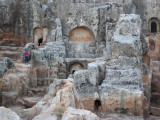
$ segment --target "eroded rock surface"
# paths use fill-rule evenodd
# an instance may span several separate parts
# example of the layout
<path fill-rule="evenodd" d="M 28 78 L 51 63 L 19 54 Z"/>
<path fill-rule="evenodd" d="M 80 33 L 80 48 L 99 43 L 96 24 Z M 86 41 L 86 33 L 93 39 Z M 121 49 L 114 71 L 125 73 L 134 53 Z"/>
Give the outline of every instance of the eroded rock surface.
<path fill-rule="evenodd" d="M 1 58 L 0 61 L 0 78 L 2 78 L 5 72 L 7 72 L 8 69 L 14 68 L 14 64 L 12 60 L 9 58 Z"/>
<path fill-rule="evenodd" d="M 74 107 L 75 109 L 75 103 L 78 98 L 77 99 L 75 88 L 74 90 L 73 80 L 71 79 L 62 79 L 64 80 L 57 79 L 50 85 L 48 93 L 45 95 L 43 99 L 38 102 L 35 106 L 29 109 L 24 110 L 25 116 L 26 117 L 30 120 L 35 116 L 41 114 L 59 114 L 59 113 L 63 114 L 65 110 L 69 107 Z"/>
<path fill-rule="evenodd" d="M 4 107 L 0 107 L 0 120 L 20 120 L 20 117 L 14 112 L 9 109 L 8 109 Z"/>
<path fill-rule="evenodd" d="M 62 120 L 71 120 L 69 119 L 76 120 L 99 120 L 99 117 L 93 113 L 89 111 L 85 110 L 75 109 L 70 107 L 66 110 L 68 111 L 65 111 L 64 116 L 63 114 Z"/>
<path fill-rule="evenodd" d="M 148 0 L 146 1 L 138 0 L 55 0 L 0 0 L 0 57 L 9 57 L 10 59 L 0 59 L 0 105 L 11 108 L 19 113 L 20 117 L 28 119 L 60 119 L 65 111 L 63 119 L 95 119 L 93 118 L 86 118 L 86 113 L 92 115 L 97 119 L 93 114 L 87 111 L 78 109 L 85 109 L 93 111 L 91 112 L 118 113 L 148 117 L 150 114 L 155 115 L 159 115 L 160 95 L 159 85 L 160 51 L 159 33 L 160 29 L 159 22 L 159 1 L 155 0 Z M 140 117 L 115 115 L 103 119 L 141 119 Z M 30 62 L 24 64 L 24 51 L 28 49 Z M 46 94 L 48 85 L 50 85 L 49 92 Z M 15 69 L 9 69 L 15 66 Z M 15 61 L 14 66 L 12 61 Z M 25 111 L 21 109 L 26 108 Z"/>

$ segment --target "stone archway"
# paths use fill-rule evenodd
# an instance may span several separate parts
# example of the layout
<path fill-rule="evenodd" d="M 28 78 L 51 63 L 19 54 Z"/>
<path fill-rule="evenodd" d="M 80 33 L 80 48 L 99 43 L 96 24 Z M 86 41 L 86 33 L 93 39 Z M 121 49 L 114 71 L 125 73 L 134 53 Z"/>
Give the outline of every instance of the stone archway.
<path fill-rule="evenodd" d="M 79 26 L 81 27 L 77 27 L 71 30 L 69 34 L 69 39 L 70 41 L 79 42 L 88 42 L 94 40 L 94 35 L 90 29 L 84 26 Z"/>
<path fill-rule="evenodd" d="M 48 29 L 47 28 L 43 28 L 38 27 L 34 28 L 34 32 L 33 30 L 34 36 L 34 43 L 39 46 L 41 46 L 45 41 L 46 43 L 47 39 Z"/>
<path fill-rule="evenodd" d="M 159 32 L 159 27 L 158 18 L 151 18 L 149 21 L 149 32 L 151 33 L 155 33 Z"/>
<path fill-rule="evenodd" d="M 5 32 L 9 32 L 10 30 L 10 25 L 9 24 L 5 24 L 2 26 L 2 30 Z"/>
<path fill-rule="evenodd" d="M 84 67 L 81 63 L 77 62 L 73 63 L 69 68 L 69 72 L 70 74 L 74 74 L 77 70 L 83 70 L 84 68 Z"/>
<path fill-rule="evenodd" d="M 43 38 L 43 29 L 39 27 L 38 27 L 34 29 L 34 43 L 37 45 L 39 45 L 39 39 Z"/>

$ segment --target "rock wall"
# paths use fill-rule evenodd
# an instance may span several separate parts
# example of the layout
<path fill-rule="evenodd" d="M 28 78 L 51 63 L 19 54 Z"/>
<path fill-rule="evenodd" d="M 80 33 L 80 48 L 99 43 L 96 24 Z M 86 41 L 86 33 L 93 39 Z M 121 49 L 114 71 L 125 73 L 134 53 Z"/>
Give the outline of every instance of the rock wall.
<path fill-rule="evenodd" d="M 141 20 L 139 16 L 131 14 L 132 15 L 121 15 L 120 19 L 115 27 L 115 30 L 112 38 L 109 54 L 110 52 L 110 57 L 107 62 L 103 60 L 98 60 L 94 62 L 88 64 L 88 68 L 86 70 L 82 70 L 76 71 L 73 75 L 75 86 L 81 101 L 85 109 L 93 110 L 100 110 L 110 112 L 114 112 L 121 113 L 138 115 L 143 116 L 143 102 L 144 96 L 143 91 L 143 87 L 141 71 L 142 51 L 141 53 L 142 48 L 140 39 L 141 27 Z M 115 49 L 117 45 L 120 46 Z M 124 47 L 125 45 L 125 49 L 123 49 Z M 125 30 L 124 28 L 125 25 Z"/>
<path fill-rule="evenodd" d="M 54 21 L 54 7 L 55 6 L 53 2 L 51 1 L 44 2 L 36 0 L 32 1 L 28 1 L 22 0 L 21 1 L 17 0 L 2 0 L 0 3 L 1 4 L 0 9 L 1 9 L 0 16 L 1 14 L 0 26 L 3 31 L 9 31 L 17 34 L 22 35 L 28 38 L 32 41 L 33 39 L 33 32 L 34 28 L 39 27 L 46 27 L 50 29 L 50 25 L 51 26 L 53 27 Z"/>
<path fill-rule="evenodd" d="M 119 19 L 120 14 L 123 13 L 123 6 L 122 4 L 114 3 L 104 3 L 100 5 L 97 3 L 98 4 L 90 3 L 80 3 L 66 2 L 63 8 L 62 6 L 61 8 L 62 4 L 63 3 L 59 2 L 59 17 L 62 21 L 63 33 L 63 35 L 69 37 L 70 33 L 72 30 L 77 28 L 78 27 L 86 27 L 92 32 L 94 36 L 94 40 L 89 42 L 74 42 L 67 39 L 66 40 L 67 57 L 70 58 L 94 58 L 100 55 L 101 47 L 105 48 L 106 38 L 106 32 L 105 34 L 106 27 L 106 23 L 115 22 Z M 62 11 L 67 11 L 65 12 Z"/>
<path fill-rule="evenodd" d="M 160 17 L 159 12 L 160 11 L 159 6 L 160 2 L 156 0 L 151 0 L 153 1 L 149 0 L 144 1 L 142 0 L 134 0 L 134 3 L 136 7 L 136 14 L 140 15 L 142 19 L 143 23 L 142 21 L 142 27 L 143 33 L 150 33 L 150 29 L 151 25 L 150 22 L 151 18 L 155 18 L 156 21 L 154 21 L 158 23 L 157 25 L 159 28 L 159 21 Z"/>

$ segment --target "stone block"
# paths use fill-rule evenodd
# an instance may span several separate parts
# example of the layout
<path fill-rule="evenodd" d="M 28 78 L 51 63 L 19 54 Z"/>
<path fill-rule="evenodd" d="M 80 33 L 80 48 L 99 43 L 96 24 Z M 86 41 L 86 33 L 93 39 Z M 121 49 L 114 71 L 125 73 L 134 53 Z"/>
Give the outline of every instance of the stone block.
<path fill-rule="evenodd" d="M 159 80 L 160 80 L 160 73 L 152 73 L 152 77 L 153 75 L 152 80 L 152 81 Z"/>
<path fill-rule="evenodd" d="M 151 96 L 151 104 L 156 105 L 158 105 L 159 107 L 160 103 L 160 93 L 152 93 Z"/>
<path fill-rule="evenodd" d="M 157 73 L 159 73 L 160 71 L 159 70 L 159 66 L 155 67 L 152 67 L 152 72 Z"/>
<path fill-rule="evenodd" d="M 157 79 L 157 80 L 152 81 L 151 85 L 152 87 L 152 92 L 156 92 L 160 93 L 160 80 Z"/>
<path fill-rule="evenodd" d="M 156 107 L 150 106 L 150 111 L 151 115 L 158 116 L 160 116 L 160 108 L 158 107 Z"/>
<path fill-rule="evenodd" d="M 152 61 L 158 61 L 159 59 L 160 58 L 156 55 L 151 55 L 150 58 Z"/>
<path fill-rule="evenodd" d="M 16 103 L 16 101 L 18 97 L 18 93 L 14 91 L 12 92 L 2 92 L 2 105 L 6 107 L 8 107 L 12 105 L 15 105 Z"/>
<path fill-rule="evenodd" d="M 112 87 L 111 85 L 107 85 L 106 83 L 106 85 L 102 84 L 102 87 L 98 90 L 100 90 L 100 94 L 102 103 L 104 103 L 102 107 L 102 110 L 108 112 L 116 113 L 127 114 L 131 114 L 141 116 L 143 115 L 143 108 L 142 110 L 143 102 L 143 96 L 142 92 L 136 92 L 138 93 L 134 92 L 136 93 L 127 90 L 119 89 L 121 88 Z"/>
<path fill-rule="evenodd" d="M 151 67 L 156 67 L 160 66 L 160 61 L 151 61 Z"/>
<path fill-rule="evenodd" d="M 148 83 L 150 84 L 151 82 L 151 75 L 142 75 L 143 84 Z"/>

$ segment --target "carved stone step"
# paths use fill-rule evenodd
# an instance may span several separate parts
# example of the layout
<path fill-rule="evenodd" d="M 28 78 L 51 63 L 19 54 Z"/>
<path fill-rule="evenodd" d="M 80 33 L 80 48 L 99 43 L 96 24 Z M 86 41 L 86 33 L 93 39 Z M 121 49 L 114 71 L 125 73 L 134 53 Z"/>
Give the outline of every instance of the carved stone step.
<path fill-rule="evenodd" d="M 160 93 L 151 93 L 151 104 L 153 104 L 160 105 Z"/>
<path fill-rule="evenodd" d="M 30 108 L 37 104 L 43 97 L 37 96 L 33 96 L 35 97 L 23 97 L 22 99 L 24 103 L 24 105 L 26 108 Z"/>
<path fill-rule="evenodd" d="M 8 107 L 9 106 L 17 104 L 16 103 L 16 101 L 18 97 L 18 93 L 15 91 L 11 91 L 9 92 L 2 92 L 2 106 Z"/>
<path fill-rule="evenodd" d="M 29 88 L 29 90 L 33 92 L 34 95 L 43 96 L 47 93 L 48 89 L 48 87 L 38 87 L 36 88 Z"/>
<path fill-rule="evenodd" d="M 0 51 L 11 51 L 22 52 L 20 51 L 24 48 L 22 47 L 17 47 L 5 46 L 0 46 Z"/>
<path fill-rule="evenodd" d="M 10 51 L 0 51 L 0 57 L 8 57 L 12 59 L 16 60 L 20 59 L 21 53 L 20 52 Z"/>
<path fill-rule="evenodd" d="M 158 107 L 150 106 L 150 113 L 151 115 L 160 116 L 160 107 Z"/>

